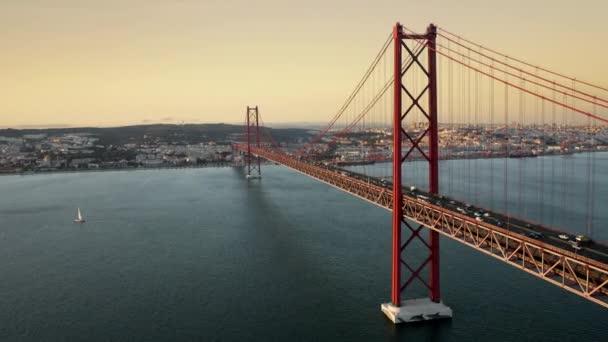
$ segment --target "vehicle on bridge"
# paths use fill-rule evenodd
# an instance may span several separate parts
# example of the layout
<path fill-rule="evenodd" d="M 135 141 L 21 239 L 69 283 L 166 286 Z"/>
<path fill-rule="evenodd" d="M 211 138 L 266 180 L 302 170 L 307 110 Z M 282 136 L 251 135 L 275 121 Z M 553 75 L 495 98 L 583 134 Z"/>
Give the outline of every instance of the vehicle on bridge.
<path fill-rule="evenodd" d="M 590 244 L 592 241 L 588 236 L 584 235 L 579 235 L 574 239 L 581 245 L 583 245 Z"/>

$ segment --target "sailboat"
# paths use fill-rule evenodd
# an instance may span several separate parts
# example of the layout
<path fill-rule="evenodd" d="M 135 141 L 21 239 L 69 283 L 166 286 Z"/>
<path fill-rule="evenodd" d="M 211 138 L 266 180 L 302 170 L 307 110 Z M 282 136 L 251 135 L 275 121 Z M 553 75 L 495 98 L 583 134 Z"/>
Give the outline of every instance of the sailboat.
<path fill-rule="evenodd" d="M 84 218 L 83 218 L 79 207 L 78 210 L 77 217 L 74 221 L 74 222 L 79 223 L 83 223 L 85 222 Z"/>

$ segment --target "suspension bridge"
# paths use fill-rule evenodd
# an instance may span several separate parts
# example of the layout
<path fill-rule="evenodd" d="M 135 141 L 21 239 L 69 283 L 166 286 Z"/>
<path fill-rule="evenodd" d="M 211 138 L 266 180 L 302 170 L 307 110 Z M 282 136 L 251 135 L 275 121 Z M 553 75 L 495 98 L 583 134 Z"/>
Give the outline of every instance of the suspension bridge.
<path fill-rule="evenodd" d="M 608 309 L 608 247 L 601 242 L 603 232 L 594 228 L 606 224 L 604 214 L 596 209 L 597 189 L 597 181 L 606 171 L 597 168 L 597 156 L 606 144 L 608 116 L 608 89 L 507 55 L 431 24 L 424 33 L 418 33 L 397 23 L 345 103 L 331 118 L 328 124 L 307 142 L 293 148 L 277 143 L 263 123 L 258 107 L 247 107 L 245 142 L 235 143 L 233 148 L 244 156 L 248 178 L 261 178 L 260 158 L 282 165 L 386 209 L 392 212 L 391 301 L 381 305 L 381 310 L 395 323 L 452 317 L 452 310 L 442 302 L 440 287 L 440 235 L 450 238 Z M 412 299 L 409 291 L 416 283 L 428 292 L 428 297 Z M 425 250 L 423 259 L 408 256 L 415 242 Z M 541 158 L 530 167 L 524 159 L 533 157 Z M 358 157 L 349 169 L 349 155 Z M 462 164 L 446 163 L 461 158 Z M 580 157 L 572 158 L 574 152 L 581 152 Z M 373 168 L 364 166 L 377 161 Z"/>

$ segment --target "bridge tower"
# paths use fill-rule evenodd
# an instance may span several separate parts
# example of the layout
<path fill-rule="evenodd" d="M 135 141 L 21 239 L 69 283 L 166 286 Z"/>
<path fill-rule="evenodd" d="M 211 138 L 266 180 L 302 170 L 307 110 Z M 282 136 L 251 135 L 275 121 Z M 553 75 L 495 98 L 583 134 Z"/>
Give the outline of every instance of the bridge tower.
<path fill-rule="evenodd" d="M 246 125 L 247 147 L 247 152 L 246 156 L 247 164 L 247 178 L 261 178 L 261 174 L 260 159 L 258 156 L 254 156 L 251 152 L 252 145 L 257 148 L 260 148 L 259 123 L 259 115 L 258 106 L 252 107 L 247 106 L 247 111 L 246 115 L 247 119 Z"/>
<path fill-rule="evenodd" d="M 394 323 L 408 322 L 452 317 L 452 310 L 441 302 L 440 291 L 439 247 L 439 234 L 431 229 L 428 239 L 421 236 L 423 226 L 414 227 L 403 218 L 402 165 L 414 152 L 420 155 L 429 164 L 429 192 L 435 194 L 439 192 L 438 163 L 437 77 L 435 42 L 437 33 L 436 25 L 430 24 L 425 34 L 407 34 L 398 22 L 393 28 L 394 62 L 394 75 L 393 148 L 392 233 L 392 269 L 391 302 L 380 305 L 382 310 Z M 412 136 L 403 128 L 403 122 L 415 107 L 428 119 L 428 126 L 418 137 Z M 428 257 L 417 267 L 404 258 L 404 253 L 414 239 L 420 239 L 428 252 Z M 401 296 L 414 280 L 418 280 L 430 291 L 427 298 L 404 300 Z M 429 82 L 420 90 L 404 82 L 404 77 L 408 71 L 412 72 L 412 67 L 419 68 Z M 406 40 L 415 40 L 423 44 L 424 48 L 416 52 L 406 44 Z M 407 95 L 408 106 L 405 112 L 402 99 L 403 94 Z M 404 279 L 401 272 L 404 267 L 410 272 L 409 277 Z M 410 142 L 409 149 L 403 153 L 403 141 Z M 402 244 L 403 231 L 409 232 L 409 238 Z M 406 51 L 408 58 L 405 66 L 403 56 Z M 427 277 L 422 272 L 426 267 L 429 271 Z M 426 49 L 426 64 L 422 59 Z M 423 99 L 429 99 L 425 106 Z M 423 140 L 427 140 L 428 144 L 422 144 Z"/>

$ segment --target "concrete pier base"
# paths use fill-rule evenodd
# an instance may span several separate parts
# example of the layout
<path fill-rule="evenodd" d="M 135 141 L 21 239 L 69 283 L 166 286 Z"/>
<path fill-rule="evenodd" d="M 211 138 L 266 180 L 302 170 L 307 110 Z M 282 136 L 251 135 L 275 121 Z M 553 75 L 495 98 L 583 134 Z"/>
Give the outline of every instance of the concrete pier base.
<path fill-rule="evenodd" d="M 394 324 L 438 319 L 451 318 L 453 314 L 451 308 L 443 304 L 442 302 L 436 303 L 427 298 L 421 298 L 402 301 L 401 306 L 397 307 L 391 303 L 387 303 L 381 304 L 381 310 Z"/>
<path fill-rule="evenodd" d="M 246 175 L 246 178 L 249 179 L 261 179 L 261 176 L 253 175 Z"/>

